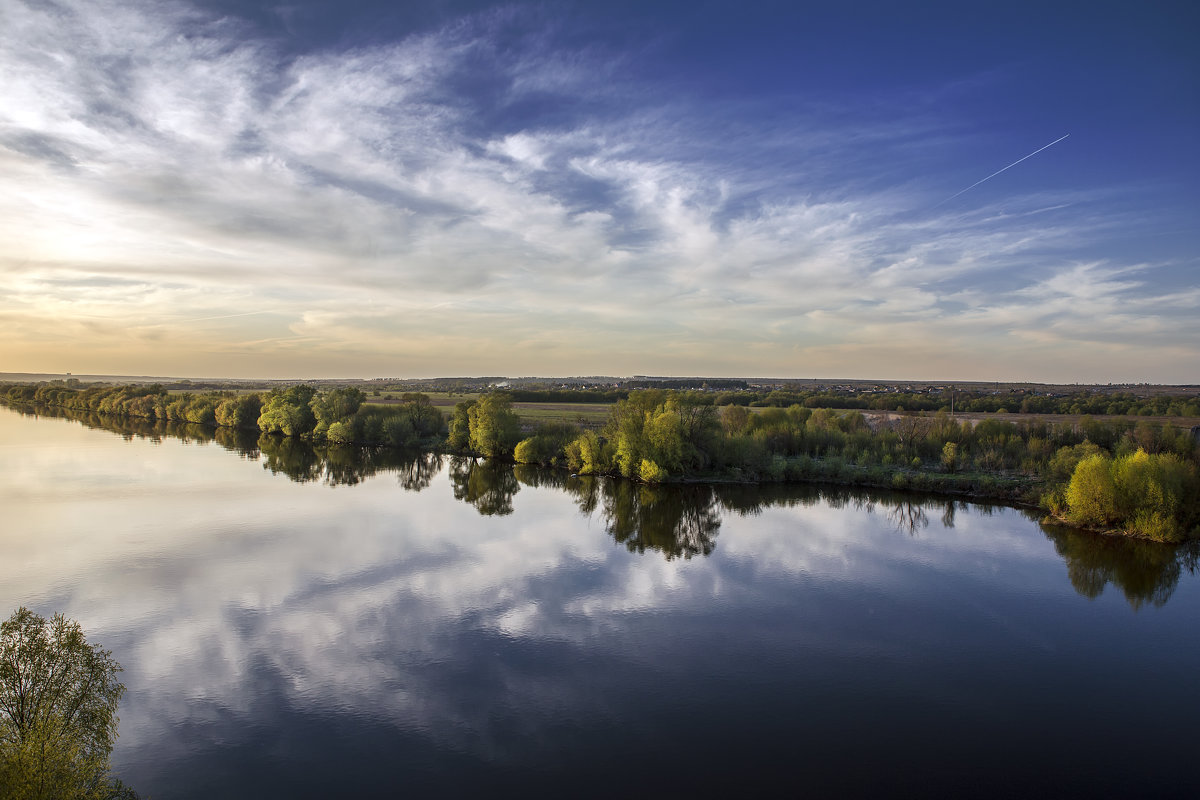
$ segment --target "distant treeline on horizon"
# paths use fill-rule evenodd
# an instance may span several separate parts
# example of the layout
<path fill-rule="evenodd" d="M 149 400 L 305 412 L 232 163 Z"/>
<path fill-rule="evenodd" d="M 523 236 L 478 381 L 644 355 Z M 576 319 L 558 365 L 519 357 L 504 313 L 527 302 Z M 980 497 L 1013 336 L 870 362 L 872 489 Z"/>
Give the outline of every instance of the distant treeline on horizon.
<path fill-rule="evenodd" d="M 796 404 L 811 408 L 851 409 L 902 412 L 930 412 L 1063 414 L 1101 416 L 1147 416 L 1200 418 L 1200 395 L 1145 393 L 1088 387 L 1075 390 L 1021 389 L 996 390 L 977 385 L 971 388 L 932 386 L 924 390 L 905 391 L 898 388 L 826 387 L 806 389 L 753 389 L 742 379 L 646 379 L 622 382 L 621 386 L 576 388 L 531 388 L 527 386 L 499 386 L 516 403 L 612 404 L 628 398 L 630 392 L 645 389 L 689 390 L 702 393 L 700 402 L 718 406 L 789 407 Z M 246 391 L 229 384 L 184 381 L 167 384 L 132 384 L 148 391 Z M 413 382 L 399 384 L 400 389 L 370 382 L 342 383 L 331 381 L 326 388 L 357 388 L 369 395 L 368 399 L 389 394 L 413 394 Z M 420 391 L 447 391 L 464 394 L 486 393 L 497 389 L 496 382 L 503 379 L 483 378 L 474 383 L 458 382 L 442 389 L 424 388 Z M 114 388 L 112 383 L 86 383 L 75 377 L 35 383 L 18 383 L 11 386 L 46 386 L 79 389 Z M 307 384 L 273 382 L 272 390 Z"/>

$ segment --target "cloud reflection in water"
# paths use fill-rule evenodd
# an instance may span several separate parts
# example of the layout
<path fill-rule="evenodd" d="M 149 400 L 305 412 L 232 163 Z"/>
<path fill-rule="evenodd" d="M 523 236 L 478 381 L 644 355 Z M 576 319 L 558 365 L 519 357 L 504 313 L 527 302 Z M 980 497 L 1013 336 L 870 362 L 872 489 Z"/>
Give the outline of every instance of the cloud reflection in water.
<path fill-rule="evenodd" d="M 294 794 L 327 792 L 339 770 L 370 762 L 350 785 L 381 786 L 383 763 L 439 783 L 455 772 L 464 781 L 481 770 L 586 769 L 578 760 L 590 749 L 631 756 L 674 740 L 673 748 L 705 728 L 698 720 L 721 719 L 722 739 L 740 735 L 748 752 L 779 736 L 783 723 L 769 709 L 802 703 L 813 726 L 831 725 L 881 668 L 909 688 L 889 701 L 902 706 L 966 689 L 964 665 L 1003 656 L 1035 662 L 1058 657 L 1054 630 L 1063 615 L 1076 614 L 1079 598 L 1063 578 L 1062 557 L 1070 563 L 1074 585 L 1097 597 L 1105 581 L 1117 581 L 1133 605 L 1135 597 L 1164 602 L 1180 578 L 1179 561 L 1156 571 L 1167 583 L 1119 561 L 1078 580 L 1076 565 L 1090 558 L 1056 533 L 1053 547 L 1020 511 L 803 487 L 656 487 L 418 454 L 315 451 L 273 439 L 242 440 L 226 431 L 220 448 L 172 439 L 166 431 L 133 431 L 129 442 L 95 430 L 0 413 L 5 456 L 35 440 L 12 432 L 27 425 L 47 432 L 45 441 L 61 443 L 6 460 L 3 495 L 12 525 L 2 538 L 7 552 L 19 554 L 0 566 L 3 600 L 76 616 L 128 669 L 117 760 L 124 776 L 152 795 L 190 796 L 241 786 L 249 793 L 279 790 L 282 773 Z M 957 642 L 949 662 L 939 661 L 940 642 Z"/>

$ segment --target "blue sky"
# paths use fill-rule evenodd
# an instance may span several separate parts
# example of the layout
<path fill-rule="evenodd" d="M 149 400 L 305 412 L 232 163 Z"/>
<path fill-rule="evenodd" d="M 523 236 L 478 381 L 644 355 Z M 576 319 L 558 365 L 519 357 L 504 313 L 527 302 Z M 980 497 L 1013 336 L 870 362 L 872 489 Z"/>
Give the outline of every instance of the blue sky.
<path fill-rule="evenodd" d="M 175 2 L 0 0 L 0 370 L 247 377 L 650 374 L 1180 383 L 1200 381 L 1200 155 L 1200 62 L 1194 43 L 1200 12 L 1181 3 L 733 3 Z"/>

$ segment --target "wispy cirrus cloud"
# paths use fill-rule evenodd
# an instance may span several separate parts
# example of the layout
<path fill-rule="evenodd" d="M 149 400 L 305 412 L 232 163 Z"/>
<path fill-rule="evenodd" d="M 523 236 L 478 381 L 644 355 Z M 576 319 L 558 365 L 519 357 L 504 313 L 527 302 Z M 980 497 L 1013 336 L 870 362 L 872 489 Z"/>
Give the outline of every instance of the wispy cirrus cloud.
<path fill-rule="evenodd" d="M 831 107 L 827 102 L 780 110 L 715 107 L 636 75 L 628 53 L 560 44 L 560 21 L 516 6 L 386 42 L 294 52 L 242 23 L 180 3 L 10 3 L 0 38 L 0 163 L 8 189 L 0 201 L 0 262 L 7 288 L 0 305 L 5 360 L 16 368 L 71 369 L 44 346 L 49 329 L 90 331 L 69 358 L 86 354 L 93 371 L 228 372 L 232 352 L 244 374 L 597 373 L 853 374 L 932 376 L 929 365 L 971 378 L 983 366 L 1016 377 L 1052 379 L 1056 370 L 1027 361 L 1029 332 L 1048 333 L 1077 366 L 1065 379 L 1127 377 L 1178 380 L 1175 358 L 1198 349 L 1186 308 L 1145 278 L 1113 277 L 1153 268 L 1103 255 L 1106 239 L 1142 223 L 1138 213 L 1095 194 L 1034 192 L 969 207 L 937 202 L 942 188 L 924 176 L 937 154 L 965 136 L 936 104 Z M 1116 329 L 1127 336 L 1127 361 L 1099 351 Z M 1161 358 L 1159 330 L 1190 332 Z M 152 329 L 155 351 L 136 347 L 139 332 Z"/>

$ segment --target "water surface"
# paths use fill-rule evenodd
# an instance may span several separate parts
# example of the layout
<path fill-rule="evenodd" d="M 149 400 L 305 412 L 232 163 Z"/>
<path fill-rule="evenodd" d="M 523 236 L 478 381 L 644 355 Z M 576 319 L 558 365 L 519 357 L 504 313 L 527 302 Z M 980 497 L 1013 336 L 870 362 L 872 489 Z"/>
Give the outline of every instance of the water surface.
<path fill-rule="evenodd" d="M 188 428 L 37 417 L 0 407 L 0 496 L 6 521 L 0 537 L 0 606 L 73 616 L 124 665 L 127 686 L 114 765 L 123 779 L 155 799 L 428 795 L 432 794 L 713 795 L 759 792 L 858 795 L 930 793 L 1187 796 L 1200 706 L 1200 591 L 1194 552 L 1043 528 L 1025 511 L 903 495 L 785 487 L 647 487 L 419 454 L 313 449 L 296 443 Z"/>

